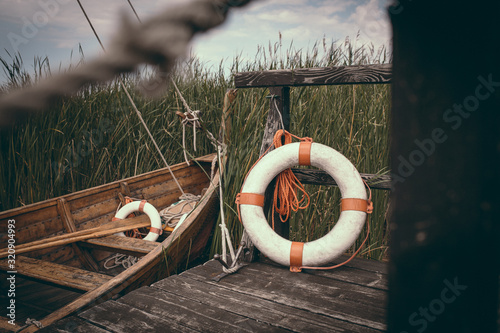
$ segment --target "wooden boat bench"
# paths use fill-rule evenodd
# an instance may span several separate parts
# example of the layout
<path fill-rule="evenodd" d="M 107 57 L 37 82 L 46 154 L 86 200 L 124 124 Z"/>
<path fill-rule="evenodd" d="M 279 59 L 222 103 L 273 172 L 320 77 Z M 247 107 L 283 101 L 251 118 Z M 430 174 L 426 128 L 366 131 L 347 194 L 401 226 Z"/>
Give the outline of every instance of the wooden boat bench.
<path fill-rule="evenodd" d="M 162 243 L 153 242 L 141 239 L 127 237 L 123 237 L 115 235 L 111 235 L 104 237 L 90 239 L 80 242 L 79 241 L 79 245 L 90 248 L 95 248 L 112 252 L 117 253 L 132 255 L 137 257 L 145 255 L 154 249 Z"/>
<path fill-rule="evenodd" d="M 68 289 L 82 292 L 86 292 L 94 289 L 111 279 L 111 276 L 85 270 L 69 266 L 63 265 L 19 255 L 16 258 L 16 269 L 17 275 L 38 281 L 47 282 Z M 0 260 L 0 270 L 10 271 L 7 260 Z"/>

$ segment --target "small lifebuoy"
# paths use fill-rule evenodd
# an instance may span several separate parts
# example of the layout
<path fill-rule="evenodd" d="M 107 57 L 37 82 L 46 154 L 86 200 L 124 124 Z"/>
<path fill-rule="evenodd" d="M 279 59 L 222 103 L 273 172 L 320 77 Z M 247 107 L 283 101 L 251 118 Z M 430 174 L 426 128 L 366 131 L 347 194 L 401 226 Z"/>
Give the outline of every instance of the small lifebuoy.
<path fill-rule="evenodd" d="M 249 173 L 239 195 L 240 210 L 242 222 L 250 238 L 254 244 L 261 252 L 272 260 L 282 265 L 289 266 L 292 271 L 299 271 L 304 266 L 319 266 L 327 264 L 345 252 L 355 241 L 358 237 L 366 220 L 367 212 L 371 212 L 371 203 L 368 199 L 364 184 L 357 170 L 348 159 L 335 150 L 322 144 L 307 142 L 287 144 L 272 151 L 263 157 L 253 168 Z M 312 165 L 328 172 L 336 181 L 340 189 L 342 197 L 342 210 L 339 219 L 333 229 L 326 235 L 316 240 L 304 243 L 289 241 L 276 234 L 269 225 L 263 212 L 264 194 L 269 183 L 282 171 L 297 165 Z"/>
<path fill-rule="evenodd" d="M 154 206 L 146 202 L 146 199 L 141 201 L 134 201 L 129 203 L 125 205 L 118 211 L 113 219 L 114 220 L 123 219 L 128 217 L 131 213 L 139 211 L 140 212 L 144 212 L 149 218 L 151 222 L 150 230 L 144 240 L 152 241 L 156 241 L 162 233 L 162 227 L 160 215 Z M 126 236 L 122 231 L 121 233 L 117 233 L 117 235 L 122 236 Z"/>

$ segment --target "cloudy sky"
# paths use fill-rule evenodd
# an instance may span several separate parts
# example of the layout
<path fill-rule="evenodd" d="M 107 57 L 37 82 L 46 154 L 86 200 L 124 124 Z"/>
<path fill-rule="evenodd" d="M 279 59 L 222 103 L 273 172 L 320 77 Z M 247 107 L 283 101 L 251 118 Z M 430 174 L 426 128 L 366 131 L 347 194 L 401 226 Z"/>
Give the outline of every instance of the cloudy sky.
<path fill-rule="evenodd" d="M 265 46 L 276 43 L 281 32 L 283 48 L 288 48 L 292 42 L 295 49 L 307 50 L 317 42 L 343 41 L 348 36 L 353 40 L 359 35 L 357 44 L 372 42 L 376 48 L 382 45 L 390 46 L 390 26 L 385 13 L 389 0 L 258 0 L 242 9 L 234 10 L 226 24 L 195 40 L 191 49 L 205 64 L 217 66 L 222 59 L 230 60 L 238 54 L 245 59 L 252 59 L 255 55 L 258 45 Z M 20 53 L 28 69 L 32 66 L 34 56 L 48 56 L 53 68 L 60 64 L 64 67 L 68 65 L 73 51 L 73 61 L 78 60 L 78 46 L 81 45 L 86 57 L 99 55 L 100 48 L 76 1 L 77 0 L 0 0 L 0 57 L 9 61 L 9 54 Z M 80 0 L 105 45 L 119 27 L 120 17 L 123 13 L 134 15 L 126 0 Z M 142 20 L 177 3 L 190 0 L 131 0 Z M 0 81 L 4 81 L 4 73 L 0 70 Z"/>

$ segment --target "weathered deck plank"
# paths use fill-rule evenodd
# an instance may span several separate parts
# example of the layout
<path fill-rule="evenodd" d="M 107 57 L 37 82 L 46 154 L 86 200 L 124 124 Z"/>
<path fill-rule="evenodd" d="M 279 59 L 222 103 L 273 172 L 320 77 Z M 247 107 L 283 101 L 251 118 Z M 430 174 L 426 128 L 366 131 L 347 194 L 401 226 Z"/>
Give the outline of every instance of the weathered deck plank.
<path fill-rule="evenodd" d="M 378 262 L 359 259 L 356 258 L 344 265 L 333 270 L 317 270 L 303 269 L 303 273 L 326 277 L 332 279 L 384 290 L 388 290 L 387 275 L 386 266 Z M 348 259 L 348 256 L 342 256 L 342 257 L 332 262 L 331 265 L 339 264 Z M 279 267 L 279 265 L 269 260 L 265 263 Z"/>
<path fill-rule="evenodd" d="M 335 286 L 332 280 L 312 275 L 292 273 L 286 268 L 281 268 L 255 263 L 249 267 L 243 268 L 241 274 L 229 276 L 221 281 L 220 285 L 237 292 L 265 299 L 292 307 L 327 316 L 352 323 L 384 331 L 385 325 L 379 321 L 385 316 L 384 305 L 381 301 L 385 293 L 371 288 L 349 288 L 352 290 L 345 290 Z M 196 267 L 181 274 L 201 281 L 210 281 L 210 277 L 216 274 L 218 270 L 210 264 Z M 259 264 L 259 270 L 252 268 Z M 376 301 L 380 306 L 373 305 Z M 348 287 L 346 283 L 341 287 Z"/>
<path fill-rule="evenodd" d="M 151 314 L 160 316 L 164 316 L 167 309 L 169 319 L 188 327 L 198 331 L 223 332 L 239 332 L 243 331 L 250 332 L 260 331 L 273 332 L 284 332 L 284 330 L 260 323 L 246 316 L 237 315 L 215 307 L 210 307 L 203 304 L 198 301 L 153 288 L 143 287 L 121 298 L 119 302 L 124 303 Z"/>
<path fill-rule="evenodd" d="M 176 323 L 169 318 L 168 310 L 166 310 L 165 315 L 161 317 L 156 316 L 122 303 L 110 300 L 86 311 L 80 314 L 80 317 L 85 319 L 94 324 L 105 327 L 109 330 L 113 332 L 135 333 L 140 332 L 196 332 L 196 331 Z"/>
<path fill-rule="evenodd" d="M 113 332 L 159 331 L 208 332 L 363 332 L 378 332 L 386 330 L 385 315 L 387 284 L 387 273 L 385 263 L 359 259 L 355 259 L 336 270 L 324 271 L 305 270 L 301 273 L 291 273 L 287 267 L 283 267 L 268 261 L 256 262 L 241 269 L 238 273 L 226 277 L 219 282 L 215 282 L 211 279 L 222 271 L 219 262 L 210 261 L 205 264 L 136 290 L 114 301 L 108 301 L 70 318 L 86 321 L 81 325 L 94 325 Z M 339 258 L 338 263 L 346 259 Z M 60 330 L 62 324 L 57 323 Z"/>
<path fill-rule="evenodd" d="M 242 294 L 214 283 L 203 282 L 189 278 L 185 275 L 173 276 L 169 278 L 158 282 L 152 285 L 153 288 L 157 288 L 173 294 L 191 298 L 203 304 L 208 307 L 215 307 L 229 312 L 247 316 L 251 314 L 252 318 L 261 322 L 276 326 L 296 332 L 319 332 L 327 330 L 333 332 L 378 332 L 375 330 L 350 324 L 330 317 L 316 314 L 277 303 L 254 296 Z"/>
<path fill-rule="evenodd" d="M 37 332 L 42 333 L 86 333 L 90 332 L 95 333 L 106 333 L 111 331 L 98 327 L 86 321 L 76 317 L 70 317 L 59 321 L 55 324 L 49 327 L 43 328 Z"/>

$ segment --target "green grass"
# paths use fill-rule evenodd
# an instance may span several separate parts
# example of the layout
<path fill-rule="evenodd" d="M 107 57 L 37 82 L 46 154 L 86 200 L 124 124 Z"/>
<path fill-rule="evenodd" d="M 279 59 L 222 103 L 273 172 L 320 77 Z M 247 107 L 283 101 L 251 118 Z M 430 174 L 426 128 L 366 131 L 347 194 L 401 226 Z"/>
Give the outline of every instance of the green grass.
<path fill-rule="evenodd" d="M 161 160 L 116 81 L 107 84 L 93 85 L 82 91 L 75 97 L 58 101 L 49 112 L 31 117 L 26 121 L 0 133 L 0 210 L 5 210 L 62 195 L 163 167 Z M 390 90 L 388 85 L 353 85 L 349 86 L 331 86 L 301 87 L 291 89 L 291 132 L 299 136 L 308 136 L 341 152 L 363 173 L 385 173 L 388 169 Z M 230 68 L 231 72 L 240 71 L 380 63 L 388 62 L 385 50 L 377 52 L 368 46 L 356 46 L 347 39 L 340 44 L 319 42 L 310 51 L 294 50 L 292 46 L 284 50 L 279 43 L 260 48 L 251 63 L 236 56 L 228 66 L 223 61 L 215 71 L 193 58 L 179 67 L 174 77 L 176 83 L 193 110 L 202 110 L 204 125 L 214 134 L 218 134 L 225 90 L 232 87 L 232 76 L 225 74 L 225 65 Z M 236 215 L 234 200 L 251 165 L 257 160 L 269 105 L 268 90 L 260 89 L 240 89 L 234 106 L 235 112 L 232 118 L 232 131 L 228 148 L 229 158 L 225 173 L 224 200 L 228 227 L 234 239 L 239 239 L 242 229 Z M 157 100 L 146 99 L 133 88 L 138 85 L 137 76 L 128 75 L 123 77 L 149 128 L 170 164 L 181 162 L 183 158 L 180 147 L 182 128 L 175 114 L 177 110 L 184 111 L 181 102 L 172 88 Z M 337 188 L 322 186 L 306 186 L 311 198 L 310 208 L 294 215 L 291 220 L 291 236 L 294 240 L 309 241 L 320 237 L 331 229 L 339 215 L 340 194 Z M 388 192 L 373 191 L 375 210 L 370 220 L 372 232 L 368 244 L 361 250 L 364 256 L 376 259 L 384 259 L 387 248 L 387 222 L 385 216 L 388 204 Z M 1 60 L 10 82 L 0 88 L 0 93 L 6 93 L 11 89 L 31 84 L 51 72 L 48 59 L 35 59 L 35 73 L 28 73 L 19 55 Z M 199 133 L 197 153 L 190 148 L 191 155 L 202 155 L 215 152 L 210 142 Z M 211 248 L 212 254 L 220 251 L 220 233 L 217 229 Z M 189 141 L 193 133 L 187 131 Z"/>

